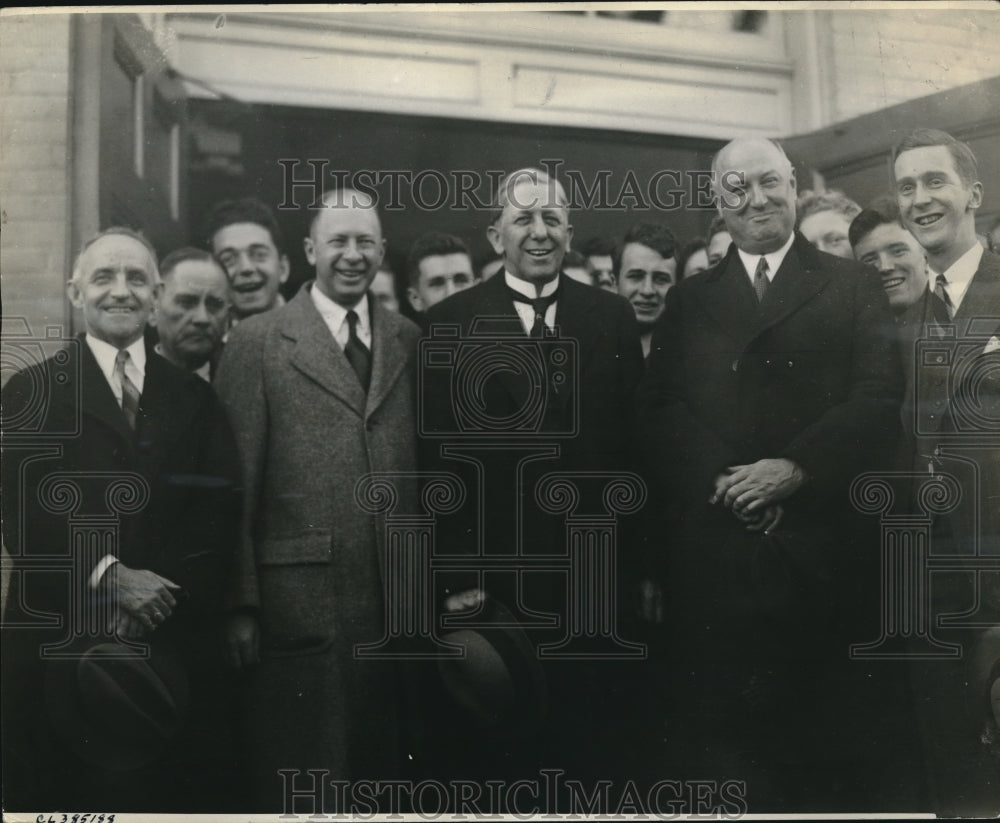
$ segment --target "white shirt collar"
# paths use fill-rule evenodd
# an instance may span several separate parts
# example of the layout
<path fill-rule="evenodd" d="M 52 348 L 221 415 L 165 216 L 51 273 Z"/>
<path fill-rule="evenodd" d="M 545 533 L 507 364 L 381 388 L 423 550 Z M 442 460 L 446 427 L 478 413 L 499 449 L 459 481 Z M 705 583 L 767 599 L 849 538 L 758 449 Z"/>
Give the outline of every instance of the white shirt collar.
<path fill-rule="evenodd" d="M 359 317 L 358 325 L 359 332 L 368 331 L 370 322 L 369 316 L 367 294 L 363 295 L 360 301 L 351 309 L 346 308 L 328 297 L 313 283 L 310 289 L 310 294 L 317 309 L 328 325 L 338 328 L 346 322 L 348 310 L 353 310 Z"/>
<path fill-rule="evenodd" d="M 85 339 L 107 380 L 113 383 L 113 378 L 115 363 L 119 349 L 114 346 L 87 333 Z M 135 342 L 126 348 L 129 354 L 131 361 L 141 375 L 145 375 L 146 358 L 145 341 L 141 335 Z"/>
<path fill-rule="evenodd" d="M 746 271 L 752 282 L 759 261 L 762 256 L 766 259 L 768 266 L 768 280 L 772 282 L 776 273 L 779 269 L 794 241 L 796 235 L 792 232 L 782 247 L 775 251 L 763 255 L 749 253 L 737 247 L 738 253 Z"/>
<path fill-rule="evenodd" d="M 969 286 L 980 265 L 984 249 L 977 240 L 972 247 L 957 260 L 943 273 L 947 281 L 946 290 L 956 310 L 960 305 Z M 938 273 L 929 267 L 929 289 L 934 290 Z"/>
<path fill-rule="evenodd" d="M 539 296 L 543 297 L 547 297 L 555 292 L 558 287 L 559 281 L 559 275 L 547 282 L 542 286 L 541 295 L 537 294 L 535 285 L 529 282 L 515 277 L 505 270 L 504 275 L 507 286 L 530 299 L 534 299 Z"/>

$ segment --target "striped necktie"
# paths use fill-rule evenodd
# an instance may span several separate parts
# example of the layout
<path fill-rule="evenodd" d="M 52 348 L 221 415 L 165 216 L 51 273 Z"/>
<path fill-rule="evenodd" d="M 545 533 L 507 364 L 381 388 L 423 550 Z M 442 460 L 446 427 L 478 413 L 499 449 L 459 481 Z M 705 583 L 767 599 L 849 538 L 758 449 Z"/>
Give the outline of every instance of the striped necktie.
<path fill-rule="evenodd" d="M 127 375 L 125 370 L 130 358 L 129 352 L 123 349 L 118 351 L 115 362 L 115 374 L 122 388 L 122 409 L 131 429 L 135 429 L 139 409 L 140 393 L 138 389 Z"/>

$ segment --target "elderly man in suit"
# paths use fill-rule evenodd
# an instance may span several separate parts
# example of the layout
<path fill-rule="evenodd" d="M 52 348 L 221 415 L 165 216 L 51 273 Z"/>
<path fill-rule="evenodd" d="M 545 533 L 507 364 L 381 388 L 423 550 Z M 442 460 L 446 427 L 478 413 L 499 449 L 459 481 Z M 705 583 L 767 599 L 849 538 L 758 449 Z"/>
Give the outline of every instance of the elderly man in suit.
<path fill-rule="evenodd" d="M 224 583 L 231 574 L 240 519 L 240 466 L 232 431 L 209 385 L 153 353 L 142 334 L 160 287 L 154 253 L 145 238 L 128 228 L 107 228 L 84 246 L 67 287 L 71 302 L 82 312 L 86 330 L 69 348 L 12 376 L 3 393 L 4 437 L 3 485 L 4 543 L 12 555 L 18 587 L 8 606 L 4 636 L 4 808 L 110 808 L 158 812 L 234 808 L 215 794 L 221 785 L 232 785 L 233 762 L 213 759 L 220 715 L 218 697 L 222 662 L 213 625 L 222 610 Z M 162 715 L 138 713 L 130 729 L 127 706 L 143 706 L 146 696 L 111 666 L 103 677 L 120 691 L 97 686 L 92 650 L 121 649 L 116 638 L 150 643 L 154 668 L 163 654 L 180 663 L 189 687 L 160 687 L 171 701 L 190 688 L 188 723 L 176 727 Z M 149 726 L 157 722 L 173 741 L 161 750 L 135 745 Z M 71 660 L 43 660 L 70 632 L 80 635 Z M 114 521 L 118 542 L 94 534 L 69 542 L 73 527 L 105 528 Z M 134 762 L 111 764 L 116 752 L 134 752 Z M 55 627 L 39 619 L 39 612 L 60 616 Z M 73 560 L 69 576 L 58 565 L 61 555 Z M 53 723 L 53 712 L 62 712 L 72 722 Z M 75 684 L 62 697 L 54 684 Z M 131 673 L 150 670 L 133 659 Z M 54 567 L 38 566 L 47 557 Z"/>
<path fill-rule="evenodd" d="M 668 291 L 663 320 L 656 332 L 640 398 L 639 430 L 666 520 L 664 546 L 677 667 L 675 734 L 693 773 L 746 779 L 750 811 L 866 807 L 865 788 L 885 751 L 871 742 L 885 737 L 887 722 L 876 729 L 848 721 L 845 699 L 860 687 L 845 662 L 852 636 L 844 632 L 864 585 L 877 584 L 877 569 L 857 564 L 864 551 L 876 557 L 878 544 L 860 545 L 851 523 L 848 489 L 856 474 L 877 465 L 877 455 L 893 441 L 901 384 L 887 301 L 876 279 L 857 264 L 818 251 L 795 231 L 795 171 L 779 144 L 765 139 L 737 139 L 723 147 L 712 163 L 718 209 L 734 242 L 720 262 Z"/>
<path fill-rule="evenodd" d="M 508 570 L 485 578 L 488 593 L 519 607 L 518 616 L 531 623 L 541 613 L 557 615 L 560 622 L 547 639 L 555 641 L 569 621 L 565 576 L 522 570 L 515 587 L 518 545 L 523 556 L 567 554 L 563 523 L 541 511 L 534 496 L 537 481 L 548 472 L 614 473 L 632 468 L 631 435 L 634 395 L 643 367 L 636 316 L 627 300 L 570 279 L 560 270 L 573 233 L 563 186 L 540 170 L 528 168 L 512 172 L 500 183 L 494 214 L 487 231 L 491 245 L 503 259 L 503 269 L 493 279 L 455 294 L 431 307 L 426 316 L 433 340 L 436 328 L 458 328 L 458 346 L 474 346 L 477 334 L 497 342 L 486 353 L 487 359 L 518 347 L 523 353 L 540 352 L 547 358 L 546 347 L 572 343 L 575 358 L 561 383 L 546 374 L 540 387 L 510 364 L 492 370 L 483 365 L 478 404 L 485 421 L 513 421 L 544 391 L 544 408 L 531 431 L 499 433 L 492 448 L 476 452 L 476 444 L 492 431 L 490 422 L 483 433 L 454 430 L 454 397 L 450 371 L 420 364 L 427 464 L 464 474 L 471 490 L 481 486 L 483 512 L 467 507 L 450 538 L 442 538 L 439 545 L 510 557 Z M 592 713 L 592 705 L 609 702 L 601 677 L 610 671 L 562 660 L 548 664 L 551 716 L 524 748 L 508 753 L 504 767 L 519 775 L 531 774 L 533 758 L 555 767 L 607 773 L 621 764 L 603 743 L 615 712 Z M 468 455 L 466 460 L 442 459 L 443 448 Z M 531 640 L 545 639 L 545 632 L 534 626 Z M 480 475 L 467 470 L 481 460 Z"/>
<path fill-rule="evenodd" d="M 416 469 L 414 369 L 418 329 L 412 322 L 383 308 L 368 292 L 387 246 L 373 201 L 361 192 L 345 189 L 328 193 L 315 215 L 303 246 L 316 274 L 285 307 L 243 320 L 229 337 L 215 385 L 231 416 L 244 461 L 246 506 L 235 599 L 246 611 L 229 638 L 233 660 L 250 669 L 247 720 L 257 785 L 257 809 L 282 809 L 288 787 L 277 770 L 300 769 L 294 787 L 309 779 L 304 770 L 326 770 L 328 779 L 389 777 L 396 773 L 400 751 L 399 674 L 391 662 L 355 658 L 355 646 L 380 640 L 384 631 L 384 520 L 361 510 L 354 497 L 358 479 L 373 471 L 409 475 Z M 399 510 L 412 512 L 412 490 L 400 480 Z"/>
<path fill-rule="evenodd" d="M 1000 367 L 1000 257 L 982 248 L 976 236 L 975 217 L 984 195 L 975 157 L 966 144 L 937 129 L 918 129 L 906 136 L 894 150 L 893 177 L 902 222 L 926 253 L 929 278 L 924 294 L 902 314 L 902 355 L 907 382 L 901 423 L 904 431 L 901 468 L 930 477 L 940 474 L 955 477 L 963 490 L 954 510 L 934 518 L 930 550 L 936 554 L 995 555 L 1000 551 Z M 967 654 L 963 660 L 913 664 L 913 673 L 930 772 L 935 812 L 963 816 L 993 813 L 1000 802 L 1000 777 L 980 739 L 985 726 L 996 729 L 988 694 L 995 678 L 971 678 Z M 950 573 L 937 573 L 931 580 L 932 616 L 966 613 L 965 623 L 996 624 L 1000 615 L 1000 584 L 997 573 Z M 941 640 L 961 642 L 969 653 L 982 630 L 968 626 L 940 632 Z"/>

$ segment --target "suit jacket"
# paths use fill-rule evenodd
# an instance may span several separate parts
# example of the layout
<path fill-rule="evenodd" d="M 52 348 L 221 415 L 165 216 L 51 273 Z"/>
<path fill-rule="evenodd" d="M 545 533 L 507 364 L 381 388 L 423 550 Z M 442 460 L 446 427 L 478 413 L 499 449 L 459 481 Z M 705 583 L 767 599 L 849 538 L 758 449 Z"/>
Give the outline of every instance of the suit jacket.
<path fill-rule="evenodd" d="M 414 511 L 415 499 L 410 475 L 415 471 L 414 366 L 418 328 L 408 320 L 385 310 L 370 297 L 373 336 L 371 385 L 367 394 L 311 299 L 309 283 L 285 306 L 243 321 L 231 331 L 214 384 L 231 416 L 244 463 L 246 504 L 238 572 L 233 591 L 234 602 L 259 611 L 264 659 L 252 682 L 251 733 L 262 798 L 268 809 L 280 805 L 282 793 L 277 767 L 328 768 L 333 776 L 386 774 L 395 760 L 395 675 L 383 662 L 354 660 L 354 644 L 380 641 L 385 629 L 383 583 L 385 518 L 362 512 L 355 499 L 355 483 L 370 471 L 399 474 L 397 513 Z"/>
<path fill-rule="evenodd" d="M 56 754 L 52 746 L 33 752 L 33 742 L 46 726 L 42 713 L 40 644 L 54 644 L 66 638 L 73 614 L 95 597 L 88 580 L 94 561 L 111 550 L 129 567 L 155 571 L 183 587 L 174 614 L 147 639 L 155 645 L 168 644 L 190 656 L 188 673 L 195 688 L 209 681 L 212 656 L 218 657 L 213 634 L 206 626 L 206 616 L 222 611 L 224 583 L 231 575 L 240 518 L 240 467 L 233 434 L 219 402 L 207 383 L 174 367 L 147 347 L 146 371 L 135 432 L 130 427 L 82 334 L 64 351 L 13 376 L 4 388 L 3 538 L 17 572 L 4 616 L 9 622 L 33 621 L 35 628 L 13 628 L 4 631 L 4 751 L 9 763 L 34 763 L 36 772 L 55 782 L 44 791 L 59 791 L 57 774 L 48 765 Z M 102 515 L 118 528 L 118 544 L 91 539 L 70 545 L 71 524 Z M 127 511 L 133 492 L 112 492 L 114 474 L 124 472 L 137 473 L 149 484 L 149 501 L 137 511 Z M 75 556 L 81 564 L 76 573 L 31 570 L 31 564 L 47 554 L 56 565 Z M 78 493 L 47 486 L 44 481 L 54 473 L 71 472 Z M 60 626 L 41 626 L 37 612 L 59 614 Z M 10 799 L 19 787 L 12 778 Z M 74 501 L 67 511 L 57 504 Z M 80 558 L 84 545 L 92 556 Z"/>
<path fill-rule="evenodd" d="M 947 541 L 955 552 L 972 552 L 977 534 L 981 552 L 990 553 L 1000 552 L 1000 256 L 984 251 L 982 260 L 951 323 L 939 323 L 933 315 L 933 294 L 929 291 L 903 315 L 900 333 L 900 353 L 906 377 L 906 390 L 902 412 L 901 468 L 914 472 L 943 471 L 956 476 L 964 492 L 957 508 L 944 518 L 936 536 L 939 551 Z"/>
<path fill-rule="evenodd" d="M 820 252 L 798 234 L 760 306 L 735 247 L 717 265 L 669 290 L 662 322 L 655 333 L 640 399 L 639 433 L 650 461 L 650 474 L 660 479 L 659 502 L 668 509 L 667 529 L 676 539 L 666 561 L 678 616 L 687 625 L 700 626 L 685 638 L 695 645 L 707 635 L 719 643 L 733 629 L 751 624 L 731 621 L 790 609 L 788 586 L 774 581 L 795 572 L 787 563 L 806 561 L 812 574 L 828 580 L 838 562 L 849 566 L 850 550 L 836 541 L 846 539 L 845 517 L 849 512 L 848 486 L 858 473 L 879 466 L 878 454 L 894 442 L 902 381 L 887 300 L 877 281 L 856 264 Z M 781 457 L 794 461 L 808 474 L 809 482 L 783 504 L 787 512 L 780 534 L 793 539 L 795 548 L 747 532 L 728 510 L 708 503 L 715 477 L 728 466 Z"/>

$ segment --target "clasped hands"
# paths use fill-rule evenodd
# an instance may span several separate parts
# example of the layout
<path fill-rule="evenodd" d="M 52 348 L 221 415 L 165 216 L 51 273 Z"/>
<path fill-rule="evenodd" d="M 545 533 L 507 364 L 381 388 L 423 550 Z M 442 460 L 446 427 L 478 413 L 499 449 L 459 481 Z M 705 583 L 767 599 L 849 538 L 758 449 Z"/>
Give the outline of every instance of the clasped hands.
<path fill-rule="evenodd" d="M 747 530 L 769 534 L 778 526 L 785 514 L 781 501 L 795 493 L 805 482 L 806 476 L 802 469 L 793 461 L 781 458 L 759 460 L 754 463 L 729 467 L 715 479 L 713 492 L 708 501 L 712 505 L 723 504 L 742 522 L 746 524 Z"/>

